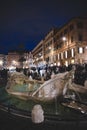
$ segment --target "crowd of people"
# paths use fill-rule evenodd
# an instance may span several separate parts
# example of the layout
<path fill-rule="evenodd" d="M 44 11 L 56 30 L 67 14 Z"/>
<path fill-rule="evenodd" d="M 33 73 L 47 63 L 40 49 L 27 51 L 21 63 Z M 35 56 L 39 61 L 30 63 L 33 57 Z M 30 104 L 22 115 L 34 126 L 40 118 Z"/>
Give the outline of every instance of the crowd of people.
<path fill-rule="evenodd" d="M 56 74 L 61 73 L 72 70 L 74 65 L 75 70 L 74 77 L 74 81 L 77 85 L 78 84 L 85 86 L 84 85 L 85 80 L 87 80 L 87 64 L 71 64 L 67 66 L 63 65 L 65 66 L 50 66 L 46 65 L 45 67 L 38 67 L 36 68 L 34 67 L 26 69 L 16 68 L 17 73 L 18 72 L 22 72 L 21 71 L 27 76 L 30 78 L 37 80 L 41 80 L 43 79 L 45 81 L 51 79 L 52 74 Z M 0 70 L 0 83 L 2 82 L 6 83 L 8 78 L 8 71 L 10 70 L 3 69 L 5 70 Z"/>
<path fill-rule="evenodd" d="M 54 74 L 62 73 L 68 71 L 72 70 L 74 67 L 75 70 L 74 77 L 73 81 L 77 84 L 84 86 L 85 79 L 86 81 L 87 79 L 87 64 L 71 64 L 67 66 L 63 65 L 65 66 L 49 66 L 43 67 L 39 68 L 41 67 L 37 68 L 27 69 L 24 70 L 24 74 L 27 75 L 27 76 L 33 78 L 31 79 L 39 80 L 44 79 L 44 81 L 51 79 L 51 75 Z"/>
<path fill-rule="evenodd" d="M 36 68 L 34 67 L 30 69 L 26 69 L 24 70 L 24 74 L 27 75 L 27 76 L 33 78 L 31 79 L 39 80 L 44 79 L 44 81 L 49 80 L 50 79 L 52 74 L 56 74 L 61 73 L 68 71 L 69 71 L 73 68 L 72 67 L 70 64 L 67 68 L 64 64 L 64 66 L 50 66 L 46 65 L 46 67 L 38 67 Z"/>
<path fill-rule="evenodd" d="M 76 65 L 75 66 L 75 72 L 74 77 L 74 81 L 76 84 L 80 84 L 80 85 L 84 86 L 84 84 L 87 79 L 87 64 L 81 64 L 83 65 L 78 64 Z"/>

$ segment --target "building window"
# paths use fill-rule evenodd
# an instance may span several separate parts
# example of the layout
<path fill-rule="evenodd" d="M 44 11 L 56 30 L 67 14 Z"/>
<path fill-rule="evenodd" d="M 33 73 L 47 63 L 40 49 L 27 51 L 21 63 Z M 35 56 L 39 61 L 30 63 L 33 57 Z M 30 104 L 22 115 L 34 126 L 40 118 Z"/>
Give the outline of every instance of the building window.
<path fill-rule="evenodd" d="M 46 60 L 46 62 L 49 62 L 49 57 L 47 57 Z"/>
<path fill-rule="evenodd" d="M 63 53 L 61 53 L 61 59 L 63 59 Z"/>
<path fill-rule="evenodd" d="M 70 31 L 72 31 L 74 27 L 72 23 L 69 27 L 70 29 Z"/>
<path fill-rule="evenodd" d="M 60 58 L 59 53 L 58 55 L 58 61 Z"/>
<path fill-rule="evenodd" d="M 71 44 L 73 41 L 73 36 L 71 36 Z"/>
<path fill-rule="evenodd" d="M 63 41 L 62 41 L 58 44 L 58 48 L 61 48 L 63 45 Z"/>
<path fill-rule="evenodd" d="M 58 60 L 62 59 L 61 58 L 61 53 L 59 53 L 58 56 Z"/>
<path fill-rule="evenodd" d="M 54 55 L 54 61 L 56 61 L 56 55 Z"/>
<path fill-rule="evenodd" d="M 80 33 L 78 36 L 78 41 L 83 41 L 83 37 Z"/>
<path fill-rule="evenodd" d="M 57 38 L 55 36 L 53 40 L 54 40 L 55 43 L 57 40 Z"/>
<path fill-rule="evenodd" d="M 68 59 L 69 58 L 71 57 L 71 50 L 67 50 Z"/>
<path fill-rule="evenodd" d="M 63 32 L 61 32 L 60 35 L 61 38 L 63 36 Z"/>
<path fill-rule="evenodd" d="M 80 47 L 78 49 L 79 54 L 82 54 L 84 52 L 84 48 Z"/>
<path fill-rule="evenodd" d="M 77 24 L 77 28 L 83 28 L 83 23 L 82 22 L 78 22 Z"/>
<path fill-rule="evenodd" d="M 56 60 L 58 60 L 57 54 L 56 56 Z"/>
<path fill-rule="evenodd" d="M 69 29 L 65 29 L 64 31 L 64 35 L 67 34 L 68 30 Z"/>
<path fill-rule="evenodd" d="M 52 64 L 53 60 L 53 56 L 50 57 L 50 61 Z"/>
<path fill-rule="evenodd" d="M 67 51 L 65 51 L 65 58 L 67 58 Z"/>
<path fill-rule="evenodd" d="M 74 57 L 74 49 L 71 49 L 71 57 Z"/>
<path fill-rule="evenodd" d="M 65 59 L 65 52 L 63 52 L 63 56 Z"/>

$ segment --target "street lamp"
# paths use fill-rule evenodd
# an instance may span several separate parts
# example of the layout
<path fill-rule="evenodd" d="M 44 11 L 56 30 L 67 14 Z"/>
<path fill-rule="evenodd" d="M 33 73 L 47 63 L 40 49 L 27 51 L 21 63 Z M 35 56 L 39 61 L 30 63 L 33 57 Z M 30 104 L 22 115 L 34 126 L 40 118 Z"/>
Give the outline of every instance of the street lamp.
<path fill-rule="evenodd" d="M 66 37 L 64 37 L 66 36 L 62 37 L 62 39 L 65 43 L 66 40 Z"/>
<path fill-rule="evenodd" d="M 65 58 L 69 58 L 69 44 L 68 40 L 64 35 L 62 38 L 63 43 L 64 41 L 64 46 L 68 46 L 66 47 L 67 49 L 65 52 Z M 67 67 L 69 63 L 68 59 L 66 62 L 65 60 L 65 64 Z M 67 43 L 67 44 L 66 45 L 66 43 Z"/>
<path fill-rule="evenodd" d="M 64 45 L 67 41 L 67 45 L 69 49 L 68 41 L 66 37 L 64 36 L 63 35 L 62 40 L 64 43 Z"/>

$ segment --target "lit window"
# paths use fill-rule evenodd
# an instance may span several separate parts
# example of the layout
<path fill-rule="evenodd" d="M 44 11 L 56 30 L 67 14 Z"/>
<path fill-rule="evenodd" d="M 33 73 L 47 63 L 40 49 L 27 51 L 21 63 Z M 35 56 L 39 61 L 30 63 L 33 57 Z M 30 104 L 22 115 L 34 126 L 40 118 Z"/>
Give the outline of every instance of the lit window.
<path fill-rule="evenodd" d="M 61 53 L 61 59 L 63 59 L 63 53 Z"/>
<path fill-rule="evenodd" d="M 67 58 L 67 51 L 65 51 L 65 58 Z"/>
<path fill-rule="evenodd" d="M 74 57 L 74 49 L 71 49 L 71 56 Z"/>
<path fill-rule="evenodd" d="M 83 48 L 81 47 L 79 47 L 79 53 L 82 54 L 83 52 Z"/>

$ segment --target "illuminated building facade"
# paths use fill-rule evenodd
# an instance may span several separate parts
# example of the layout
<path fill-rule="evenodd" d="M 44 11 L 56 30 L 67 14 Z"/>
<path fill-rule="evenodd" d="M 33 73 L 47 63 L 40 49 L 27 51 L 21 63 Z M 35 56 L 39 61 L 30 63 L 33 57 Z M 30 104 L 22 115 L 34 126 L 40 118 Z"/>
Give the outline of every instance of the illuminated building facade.
<path fill-rule="evenodd" d="M 87 47 L 87 18 L 76 18 L 72 19 L 62 27 L 59 29 L 54 38 L 54 57 L 56 57 L 56 59 L 55 60 L 57 64 L 61 64 L 65 65 L 77 63 L 82 63 L 80 64 L 87 62 L 87 58 L 86 60 L 87 54 L 86 55 Z"/>
<path fill-rule="evenodd" d="M 6 68 L 10 68 L 12 67 L 16 68 L 21 68 L 21 65 L 19 61 L 20 58 L 23 57 L 25 58 L 25 60 L 22 67 L 25 68 L 29 68 L 29 67 L 34 65 L 35 64 L 37 66 L 42 66 L 46 64 L 52 65 L 50 64 L 59 65 L 66 65 L 80 63 L 80 64 L 87 63 L 87 18 L 85 18 L 77 17 L 70 20 L 65 24 L 59 28 L 52 28 L 46 35 L 37 45 L 32 51 L 33 52 L 28 51 L 22 52 L 22 54 L 20 54 L 20 53 L 15 51 L 13 52 L 8 52 L 8 55 L 6 55 L 0 54 L 0 69 Z"/>
<path fill-rule="evenodd" d="M 42 54 L 42 62 L 43 61 L 49 64 L 64 65 L 72 64 L 81 63 L 87 63 L 87 18 L 83 18 L 77 17 L 78 18 L 74 18 L 69 21 L 64 25 L 57 29 L 52 29 L 45 37 L 42 41 L 42 42 L 37 45 L 33 50 L 32 53 L 33 51 L 34 59 L 40 53 Z M 41 49 L 42 52 L 42 53 L 40 52 L 40 50 Z M 38 63 L 38 60 L 37 61 Z"/>
<path fill-rule="evenodd" d="M 33 56 L 31 52 L 29 51 L 24 51 L 20 53 L 19 51 L 11 51 L 13 52 L 9 52 L 7 56 L 7 67 L 8 69 L 19 68 L 29 68 L 33 63 Z"/>
<path fill-rule="evenodd" d="M 33 63 L 37 66 L 42 66 L 42 63 L 43 65 L 45 61 L 44 56 L 45 55 L 44 52 L 45 52 L 44 48 L 43 44 L 44 46 L 43 40 L 41 40 L 36 47 L 32 50 L 33 58 Z"/>
<path fill-rule="evenodd" d="M 16 52 L 9 52 L 7 56 L 7 68 L 10 69 L 18 67 L 20 67 L 20 65 L 18 61 L 19 61 L 20 55 Z"/>

